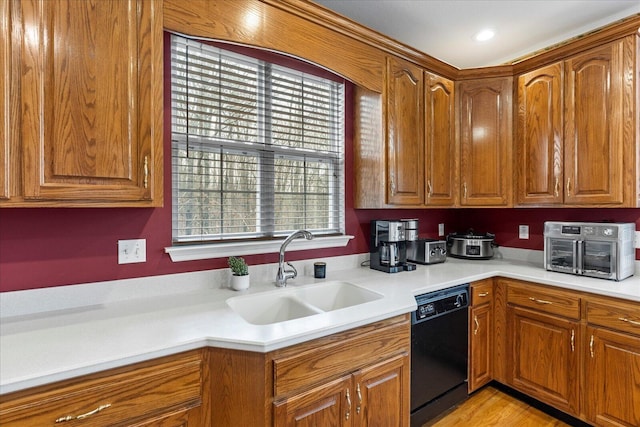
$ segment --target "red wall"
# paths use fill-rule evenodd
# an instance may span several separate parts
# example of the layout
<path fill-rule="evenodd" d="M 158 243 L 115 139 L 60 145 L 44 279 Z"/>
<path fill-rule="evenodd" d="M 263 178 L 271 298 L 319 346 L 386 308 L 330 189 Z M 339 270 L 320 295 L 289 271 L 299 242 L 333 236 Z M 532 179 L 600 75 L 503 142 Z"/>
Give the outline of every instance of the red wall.
<path fill-rule="evenodd" d="M 171 209 L 170 170 L 170 100 L 165 98 L 165 205 L 161 208 L 0 208 L 0 292 L 67 285 L 72 284 L 203 270 L 226 267 L 226 258 L 174 263 L 164 252 L 164 248 L 171 245 Z M 347 119 L 345 160 L 346 182 L 346 232 L 357 237 L 344 248 L 293 252 L 287 258 L 293 260 L 363 253 L 368 252 L 369 221 L 373 219 L 419 218 L 421 237 L 437 237 L 437 223 L 445 223 L 446 232 L 463 231 L 471 227 L 480 232 L 490 231 L 496 234 L 496 240 L 500 245 L 542 250 L 542 225 L 545 220 L 580 220 L 597 221 L 606 220 L 635 222 L 640 230 L 640 209 L 491 209 L 383 210 L 357 210 L 353 208 L 352 153 L 352 123 Z M 147 240 L 147 263 L 117 265 L 117 240 L 143 238 Z M 277 254 L 246 256 L 249 265 L 277 262 Z M 531 240 L 517 240 L 518 224 L 529 224 Z M 347 104 L 347 118 L 352 116 L 352 105 Z M 347 86 L 347 100 L 353 96 L 352 89 Z M 171 93 L 167 86 L 164 93 Z"/>

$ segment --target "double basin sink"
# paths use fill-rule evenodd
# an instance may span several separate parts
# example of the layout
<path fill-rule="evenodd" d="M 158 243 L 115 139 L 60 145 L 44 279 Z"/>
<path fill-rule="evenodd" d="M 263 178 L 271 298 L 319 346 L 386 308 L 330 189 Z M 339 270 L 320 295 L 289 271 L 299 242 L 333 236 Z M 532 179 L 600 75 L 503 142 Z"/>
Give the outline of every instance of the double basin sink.
<path fill-rule="evenodd" d="M 272 291 L 241 296 L 229 298 L 226 302 L 228 306 L 250 324 L 259 325 L 267 325 L 306 317 L 337 310 L 362 304 L 380 299 L 383 295 L 350 283 L 341 281 L 332 281 L 324 283 L 280 289 Z"/>

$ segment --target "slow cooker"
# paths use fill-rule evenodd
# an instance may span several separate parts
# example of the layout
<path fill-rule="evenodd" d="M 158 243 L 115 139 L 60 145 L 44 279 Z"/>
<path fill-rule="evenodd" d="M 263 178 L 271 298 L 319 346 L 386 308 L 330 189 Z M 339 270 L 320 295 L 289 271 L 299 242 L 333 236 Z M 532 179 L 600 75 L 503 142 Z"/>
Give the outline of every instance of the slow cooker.
<path fill-rule="evenodd" d="M 494 254 L 494 248 L 499 247 L 495 242 L 495 235 L 491 233 L 477 233 L 472 230 L 462 233 L 450 233 L 447 237 L 448 256 L 465 259 L 491 259 Z"/>

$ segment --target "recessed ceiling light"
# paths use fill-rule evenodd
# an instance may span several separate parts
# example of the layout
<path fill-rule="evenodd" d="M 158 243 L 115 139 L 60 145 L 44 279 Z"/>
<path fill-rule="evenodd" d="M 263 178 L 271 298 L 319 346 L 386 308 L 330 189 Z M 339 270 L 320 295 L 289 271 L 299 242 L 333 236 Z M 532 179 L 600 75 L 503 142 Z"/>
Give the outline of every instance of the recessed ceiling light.
<path fill-rule="evenodd" d="M 491 29 L 484 29 L 477 33 L 473 38 L 477 41 L 486 41 L 494 37 L 495 33 L 495 31 Z"/>

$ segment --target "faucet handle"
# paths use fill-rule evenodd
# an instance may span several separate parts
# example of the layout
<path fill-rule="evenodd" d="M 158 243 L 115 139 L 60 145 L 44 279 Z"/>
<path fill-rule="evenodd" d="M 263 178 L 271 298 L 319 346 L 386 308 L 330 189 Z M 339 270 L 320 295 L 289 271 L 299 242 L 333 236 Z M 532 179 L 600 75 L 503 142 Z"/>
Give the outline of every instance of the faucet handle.
<path fill-rule="evenodd" d="M 286 263 L 292 270 L 293 276 L 289 277 L 292 279 L 295 279 L 297 276 L 297 271 L 295 267 L 289 262 L 286 262 Z"/>

